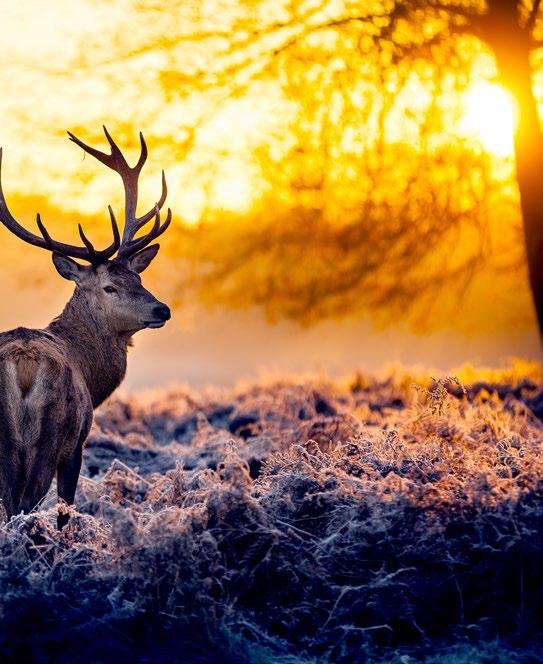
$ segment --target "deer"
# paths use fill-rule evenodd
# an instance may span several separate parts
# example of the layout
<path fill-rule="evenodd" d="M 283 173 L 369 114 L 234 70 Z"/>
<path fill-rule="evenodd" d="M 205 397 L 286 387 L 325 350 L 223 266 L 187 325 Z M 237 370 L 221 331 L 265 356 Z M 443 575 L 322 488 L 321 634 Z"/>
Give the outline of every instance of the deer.
<path fill-rule="evenodd" d="M 127 366 L 127 351 L 136 332 L 146 328 L 160 328 L 171 318 L 170 308 L 143 287 L 140 275 L 157 255 L 160 245 L 152 242 L 167 230 L 172 220 L 171 208 L 163 221 L 160 213 L 168 194 L 165 174 L 162 170 L 162 191 L 158 202 L 143 215 L 137 216 L 138 180 L 148 154 L 146 142 L 140 132 L 140 156 L 132 168 L 104 125 L 104 133 L 110 147 L 109 154 L 86 144 L 68 131 L 69 139 L 91 156 L 120 175 L 124 189 L 124 225 L 121 233 L 112 206 L 108 206 L 112 235 L 112 242 L 105 249 L 96 249 L 79 223 L 78 227 L 81 245 L 66 244 L 51 238 L 38 212 L 36 222 L 40 235 L 30 231 L 17 221 L 7 206 L 1 183 L 2 150 L 0 148 L 0 222 L 9 231 L 26 243 L 51 252 L 53 264 L 60 276 L 75 283 L 74 292 L 61 313 L 44 329 L 17 328 L 0 334 L 0 499 L 7 519 L 22 512 L 28 513 L 37 507 L 48 492 L 56 472 L 59 505 L 56 525 L 60 531 L 68 523 L 70 510 L 65 506 L 73 505 L 82 464 L 83 451 L 92 423 L 94 410 L 108 398 L 124 379 Z"/>

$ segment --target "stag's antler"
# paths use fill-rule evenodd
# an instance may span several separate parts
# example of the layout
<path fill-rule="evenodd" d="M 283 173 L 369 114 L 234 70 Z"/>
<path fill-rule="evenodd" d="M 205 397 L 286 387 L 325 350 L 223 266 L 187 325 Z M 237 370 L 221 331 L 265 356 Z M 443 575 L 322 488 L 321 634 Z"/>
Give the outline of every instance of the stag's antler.
<path fill-rule="evenodd" d="M 41 236 L 35 234 L 25 228 L 13 217 L 6 203 L 1 184 L 2 149 L 0 147 L 0 222 L 18 237 L 29 244 L 96 264 L 105 262 L 117 252 L 120 258 L 129 258 L 162 234 L 169 226 L 173 217 L 169 208 L 166 219 L 162 224 L 160 218 L 160 211 L 166 199 L 167 189 L 164 171 L 162 171 L 162 192 L 159 200 L 153 208 L 140 217 L 136 216 L 138 189 L 138 177 L 147 158 L 147 147 L 142 134 L 140 132 L 141 152 L 136 166 L 130 167 L 104 125 L 104 131 L 111 148 L 110 155 L 86 145 L 70 132 L 68 132 L 70 139 L 87 152 L 109 167 L 118 172 L 123 181 L 125 192 L 125 223 L 121 239 L 117 222 L 111 206 L 108 206 L 113 234 L 113 241 L 106 249 L 96 250 L 79 223 L 78 229 L 84 247 L 64 243 L 52 239 L 38 213 L 37 223 Z M 154 222 L 150 231 L 136 239 L 135 234 L 154 217 Z"/>
<path fill-rule="evenodd" d="M 125 220 L 122 238 L 118 253 L 119 257 L 128 258 L 143 248 L 166 231 L 171 222 L 172 216 L 171 210 L 168 209 L 166 220 L 161 224 L 160 211 L 167 197 L 167 187 L 164 171 L 162 171 L 162 190 L 160 198 L 153 208 L 140 217 L 136 216 L 138 193 L 138 179 L 148 154 L 147 147 L 142 133 L 139 134 L 141 147 L 139 159 L 134 167 L 129 166 L 124 156 L 104 126 L 104 133 L 111 147 L 111 154 L 107 154 L 85 144 L 70 132 L 68 132 L 70 139 L 85 151 L 119 174 L 123 182 L 125 193 Z M 144 235 L 135 239 L 136 233 L 154 217 L 154 222 L 150 231 Z"/>

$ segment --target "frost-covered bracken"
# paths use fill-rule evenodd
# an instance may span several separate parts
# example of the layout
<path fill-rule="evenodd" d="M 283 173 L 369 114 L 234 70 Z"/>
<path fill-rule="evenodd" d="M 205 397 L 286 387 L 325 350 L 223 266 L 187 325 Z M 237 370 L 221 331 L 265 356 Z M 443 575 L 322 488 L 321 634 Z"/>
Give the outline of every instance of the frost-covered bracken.
<path fill-rule="evenodd" d="M 543 588 L 543 381 L 538 367 L 519 365 L 501 372 L 462 371 L 457 378 L 431 378 L 398 370 L 386 378 L 358 377 L 346 382 L 286 379 L 245 385 L 232 390 L 196 392 L 182 388 L 110 401 L 99 410 L 84 456 L 84 468 L 71 521 L 61 533 L 55 529 L 56 507 L 52 490 L 38 513 L 16 516 L 0 530 L 0 660 L 54 662 L 293 662 L 536 661 L 541 644 Z"/>

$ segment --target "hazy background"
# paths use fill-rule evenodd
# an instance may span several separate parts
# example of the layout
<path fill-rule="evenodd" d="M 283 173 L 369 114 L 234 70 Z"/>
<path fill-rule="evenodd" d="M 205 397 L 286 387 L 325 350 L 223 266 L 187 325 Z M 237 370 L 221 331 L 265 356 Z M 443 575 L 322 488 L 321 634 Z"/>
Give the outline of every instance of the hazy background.
<path fill-rule="evenodd" d="M 351 374 L 357 370 L 380 370 L 399 362 L 447 371 L 467 362 L 495 366 L 514 356 L 537 359 L 539 350 L 537 333 L 533 330 L 512 330 L 490 334 L 459 334 L 450 329 L 423 335 L 403 330 L 401 324 L 383 330 L 374 328 L 370 322 L 358 321 L 324 322 L 307 329 L 294 322 L 282 321 L 275 324 L 268 324 L 261 312 L 234 312 L 179 309 L 165 329 L 140 332 L 135 338 L 135 347 L 130 349 L 127 378 L 123 386 L 128 390 L 145 388 L 172 382 L 182 382 L 197 387 L 209 384 L 229 385 L 239 379 L 286 372 L 326 373 L 338 376 Z M 71 284 L 55 283 L 54 293 L 40 288 L 37 295 L 35 286 L 22 286 L 11 274 L 2 288 L 1 324 L 3 329 L 24 325 L 40 327 L 60 311 L 71 292 Z M 53 280 L 56 274 L 45 256 L 36 251 L 37 259 L 46 264 Z M 160 297 L 160 284 L 154 289 Z"/>
<path fill-rule="evenodd" d="M 36 210 L 40 210 L 57 238 L 75 241 L 77 221 L 82 217 L 91 237 L 107 240 L 107 203 L 120 207 L 122 192 L 116 177 L 72 145 L 64 136 L 67 128 L 98 147 L 105 145 L 99 133 L 104 122 L 133 159 L 137 153 L 137 132 L 143 129 L 151 149 L 141 188 L 141 206 L 151 205 L 158 195 L 160 168 L 166 168 L 175 220 L 160 257 L 144 278 L 157 297 L 175 305 L 174 318 L 164 329 L 139 333 L 130 354 L 127 390 L 176 381 L 198 386 L 209 383 L 228 384 L 238 379 L 271 372 L 324 372 L 336 375 L 381 368 L 397 362 L 446 370 L 465 362 L 498 365 L 511 356 L 538 358 L 538 341 L 522 257 L 517 192 L 511 181 L 514 107 L 496 84 L 487 55 L 474 51 L 463 94 L 449 92 L 447 117 L 455 117 L 454 131 L 472 151 L 468 168 L 484 166 L 492 181 L 482 214 L 492 219 L 484 233 L 485 257 L 477 271 L 456 293 L 465 273 L 455 272 L 412 311 L 384 291 L 379 305 L 365 281 L 343 302 L 301 315 L 289 301 L 287 281 L 304 258 L 304 237 L 299 238 L 288 260 L 284 257 L 285 237 L 277 236 L 274 250 L 266 244 L 269 228 L 301 228 L 306 219 L 299 210 L 320 210 L 314 219 L 346 219 L 341 203 L 349 198 L 352 184 L 310 190 L 295 173 L 286 185 L 284 164 L 315 168 L 315 154 L 302 155 L 294 143 L 311 145 L 307 127 L 299 124 L 299 139 L 289 137 L 297 117 L 282 76 L 298 74 L 284 65 L 249 84 L 250 74 L 233 90 L 233 74 L 211 83 L 198 75 L 186 83 L 185 73 L 212 67 L 205 38 L 200 46 L 195 34 L 219 29 L 230 10 L 238 19 L 247 2 L 174 3 L 166 9 L 152 2 L 53 1 L 45 5 L 37 0 L 1 1 L 2 37 L 0 44 L 0 145 L 4 146 L 3 187 L 14 215 L 33 228 Z M 43 326 L 60 311 L 71 292 L 71 285 L 59 279 L 46 252 L 21 244 L 0 226 L 0 326 L 5 329 L 19 325 Z M 413 148 L 422 139 L 403 118 L 427 104 L 422 83 L 410 81 L 404 106 L 393 109 L 388 142 Z M 261 224 L 264 248 L 247 241 L 244 270 L 230 268 L 237 245 Z M 295 276 L 291 292 L 306 292 L 306 274 L 320 274 L 319 255 L 308 251 L 307 266 Z M 460 265 L 475 232 L 462 230 L 454 250 Z M 361 156 L 355 136 L 342 156 L 348 178 L 351 158 Z M 404 271 L 390 263 L 390 271 L 372 288 L 402 280 Z M 450 252 L 447 236 L 430 257 L 438 268 Z M 195 267 L 210 259 L 212 278 L 197 280 Z M 395 196 L 392 167 L 376 178 Z M 459 148 L 442 123 L 438 131 L 443 145 Z M 275 201 L 291 214 L 278 222 L 271 214 Z M 403 300 L 416 299 L 417 281 L 407 283 Z M 259 278 L 275 287 L 266 301 Z M 339 158 L 318 165 L 326 173 Z M 365 140 L 374 141 L 370 130 L 364 129 Z M 405 267 L 420 260 L 415 253 Z M 340 249 L 331 261 L 340 264 Z"/>

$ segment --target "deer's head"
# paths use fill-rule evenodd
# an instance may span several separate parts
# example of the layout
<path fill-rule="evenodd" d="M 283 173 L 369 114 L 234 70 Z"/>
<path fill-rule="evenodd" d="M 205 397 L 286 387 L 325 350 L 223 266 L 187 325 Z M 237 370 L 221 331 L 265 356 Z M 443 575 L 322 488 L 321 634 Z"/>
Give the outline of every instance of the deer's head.
<path fill-rule="evenodd" d="M 151 328 L 162 327 L 170 317 L 170 310 L 143 287 L 140 276 L 157 254 L 160 245 L 150 243 L 164 233 L 170 224 L 172 216 L 169 208 L 165 221 L 161 222 L 160 211 L 166 199 L 167 189 L 164 173 L 162 171 L 162 192 L 159 200 L 153 208 L 141 216 L 136 215 L 139 175 L 147 158 L 147 146 L 140 132 L 141 154 L 134 168 L 130 166 L 104 126 L 104 131 L 111 148 L 111 154 L 104 153 L 85 144 L 68 131 L 70 139 L 90 154 L 120 175 L 123 182 L 125 194 L 125 216 L 122 237 L 111 205 L 109 209 L 113 238 L 111 244 L 103 250 L 96 250 L 79 224 L 79 232 L 83 246 L 69 245 L 52 239 L 38 213 L 37 223 L 41 236 L 28 231 L 13 217 L 8 208 L 2 191 L 0 174 L 0 221 L 13 233 L 25 242 L 52 252 L 54 265 L 61 276 L 75 282 L 79 296 L 85 298 L 97 318 L 119 334 L 130 334 L 147 327 Z M 150 230 L 137 237 L 138 231 L 151 223 Z M 74 259 L 85 261 L 82 265 Z M 0 148 L 0 170 L 2 153 Z"/>

